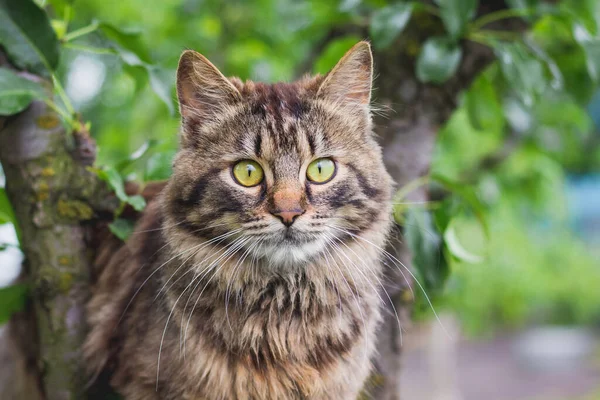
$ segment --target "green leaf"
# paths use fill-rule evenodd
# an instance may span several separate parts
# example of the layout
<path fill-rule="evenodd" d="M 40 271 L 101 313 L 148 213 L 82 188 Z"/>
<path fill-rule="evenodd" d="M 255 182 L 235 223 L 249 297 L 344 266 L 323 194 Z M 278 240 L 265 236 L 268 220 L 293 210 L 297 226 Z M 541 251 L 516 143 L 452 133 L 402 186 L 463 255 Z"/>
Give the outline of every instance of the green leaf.
<path fill-rule="evenodd" d="M 464 32 L 468 23 L 475 15 L 478 4 L 478 0 L 435 0 L 436 4 L 440 7 L 440 15 L 448 33 L 449 33 L 452 38 L 459 38 Z"/>
<path fill-rule="evenodd" d="M 0 224 L 8 223 L 12 223 L 20 243 L 21 243 L 21 233 L 19 225 L 15 215 L 14 210 L 9 200 L 4 188 L 0 188 Z"/>
<path fill-rule="evenodd" d="M 123 70 L 135 80 L 136 84 L 136 91 L 149 84 L 151 88 L 159 98 L 167 107 L 171 115 L 175 114 L 174 98 L 172 95 L 175 83 L 175 73 L 152 64 L 151 63 L 149 52 L 141 41 L 140 30 L 134 29 L 121 29 L 107 23 L 99 21 L 95 21 L 85 30 L 93 31 L 98 30 L 103 33 L 107 41 L 106 46 L 110 48 L 99 48 L 71 45 L 71 48 L 92 51 L 96 51 L 102 54 L 115 54 L 124 63 Z"/>
<path fill-rule="evenodd" d="M 547 88 L 547 79 L 544 67 L 540 61 L 531 54 L 523 43 L 514 42 L 516 43 L 497 43 L 493 45 L 498 58 L 502 72 L 507 82 L 518 95 L 526 106 L 531 106 L 536 98 Z"/>
<path fill-rule="evenodd" d="M 56 19 L 52 19 L 51 21 L 51 25 L 56 34 L 58 39 L 60 40 L 64 37 L 67 32 L 68 25 L 67 24 L 64 20 Z"/>
<path fill-rule="evenodd" d="M 485 214 L 484 206 L 470 186 L 468 186 L 459 182 L 455 182 L 448 178 L 440 175 L 435 174 L 431 176 L 431 180 L 439 184 L 452 193 L 456 194 L 467 203 L 477 218 L 483 229 L 486 237 L 489 237 L 489 228 Z"/>
<path fill-rule="evenodd" d="M 109 223 L 109 228 L 112 233 L 120 239 L 124 241 L 130 237 L 134 230 L 134 225 L 132 221 L 120 218 L 118 218 L 110 224 Z"/>
<path fill-rule="evenodd" d="M 432 293 L 441 291 L 449 273 L 448 263 L 443 254 L 443 245 L 442 236 L 434 224 L 430 213 L 420 209 L 412 208 L 407 211 L 404 227 L 404 233 L 405 239 L 411 251 L 413 263 L 419 278 L 426 291 Z"/>
<path fill-rule="evenodd" d="M 144 210 L 146 203 L 142 196 L 128 196 L 125 191 L 125 184 L 123 178 L 115 168 L 110 167 L 106 167 L 102 169 L 96 168 L 92 170 L 96 173 L 99 178 L 108 183 L 110 187 L 114 190 L 116 196 L 123 202 L 130 204 L 135 210 L 140 211 Z"/>
<path fill-rule="evenodd" d="M 151 60 L 149 52 L 143 42 L 141 36 L 142 31 L 140 29 L 132 28 L 119 28 L 109 23 L 101 21 L 96 21 L 99 30 L 103 33 L 105 37 L 109 39 L 114 47 L 122 54 L 122 58 L 127 59 L 129 64 L 141 64 L 143 63 L 150 64 Z"/>
<path fill-rule="evenodd" d="M 133 153 L 126 159 L 116 164 L 114 168 L 121 174 L 129 168 L 146 155 L 159 144 L 159 140 L 151 139 L 146 141 Z"/>
<path fill-rule="evenodd" d="M 330 41 L 314 63 L 313 72 L 316 74 L 325 74 L 330 71 L 347 51 L 362 39 L 358 36 L 354 35 L 349 35 Z"/>
<path fill-rule="evenodd" d="M 541 101 L 536 104 L 535 111 L 536 120 L 538 124 L 558 129 L 565 134 L 575 137 L 579 137 L 593 131 L 591 125 L 593 124 L 588 113 L 585 108 L 573 101 L 569 96 L 565 95 L 564 97 L 546 97 Z"/>
<path fill-rule="evenodd" d="M 455 73 L 460 63 L 462 56 L 462 50 L 458 44 L 445 37 L 433 37 L 426 41 L 417 60 L 416 71 L 418 79 L 425 83 L 432 82 L 430 83 L 442 84 Z"/>
<path fill-rule="evenodd" d="M 75 0 L 48 0 L 48 2 L 52 7 L 53 12 L 54 10 L 54 15 L 58 18 L 63 18 L 65 17 L 65 13 L 70 13 L 68 14 L 72 15 L 72 12 L 68 11 L 68 9 L 73 7 L 73 2 L 74 4 Z"/>
<path fill-rule="evenodd" d="M 390 46 L 393 42 L 405 28 L 411 16 L 413 9 L 413 3 L 396 3 L 380 9 L 374 12 L 371 19 L 370 28 L 370 35 L 376 48 L 382 49 Z"/>
<path fill-rule="evenodd" d="M 507 0 L 508 5 L 512 8 L 517 9 L 534 9 L 538 6 L 539 0 Z"/>
<path fill-rule="evenodd" d="M 175 73 L 155 66 L 146 66 L 147 71 L 151 88 L 167 107 L 171 115 L 175 115 L 175 111 L 174 100 L 172 95 L 172 91 L 174 87 L 174 83 Z"/>
<path fill-rule="evenodd" d="M 0 67 L 0 115 L 10 115 L 15 114 L 27 108 L 34 99 L 40 99 L 46 97 L 45 91 L 41 85 L 19 76 L 10 70 Z"/>
<path fill-rule="evenodd" d="M 0 188 L 0 224 L 10 223 L 14 223 L 16 220 L 14 212 L 11 204 L 9 201 L 8 197 L 4 188 Z"/>
<path fill-rule="evenodd" d="M 175 74 L 155 66 L 142 63 L 137 65 L 137 58 L 131 57 L 131 53 L 117 53 L 126 64 L 124 71 L 130 75 L 136 82 L 136 90 L 148 83 L 152 89 L 159 98 L 167 107 L 171 115 L 175 115 L 175 108 L 173 98 L 171 94 L 174 87 L 174 80 Z"/>
<path fill-rule="evenodd" d="M 532 40 L 525 38 L 525 43 L 535 56 L 545 64 L 552 78 L 551 83 L 552 88 L 556 90 L 562 90 L 564 85 L 564 79 L 562 73 L 560 69 L 556 63 L 545 50 Z"/>
<path fill-rule="evenodd" d="M 149 80 L 147 71 L 145 67 L 137 65 L 133 66 L 123 63 L 123 71 L 133 79 L 135 83 L 135 93 L 137 94 L 147 85 Z M 118 57 L 118 53 L 114 53 L 117 55 Z"/>
<path fill-rule="evenodd" d="M 59 43 L 46 13 L 31 0 L 0 0 L 0 43 L 6 51 L 11 61 L 18 67 L 48 77 L 58 64 L 59 56 Z"/>
<path fill-rule="evenodd" d="M 498 131 L 503 130 L 504 121 L 502 107 L 496 90 L 491 79 L 485 74 L 483 74 L 475 80 L 465 95 L 465 104 L 471 124 L 477 129 L 481 130 Z"/>
<path fill-rule="evenodd" d="M 133 196 L 129 196 L 127 200 L 127 204 L 128 203 L 137 211 L 141 211 L 145 208 L 146 204 L 145 199 L 140 195 L 135 195 Z"/>
<path fill-rule="evenodd" d="M 474 254 L 469 251 L 463 246 L 458 238 L 457 234 L 454 220 L 452 220 L 447 228 L 444 233 L 444 240 L 446 245 L 448 249 L 452 255 L 460 260 L 465 261 L 469 263 L 479 263 L 483 261 L 483 257 Z"/>
<path fill-rule="evenodd" d="M 589 33 L 596 36 L 600 35 L 600 3 L 596 0 L 564 0 L 559 3 L 562 13 L 571 17 L 572 22 L 583 25 Z"/>
<path fill-rule="evenodd" d="M 118 198 L 123 201 L 127 201 L 128 196 L 126 194 L 124 186 L 124 180 L 116 169 L 110 167 L 106 167 L 103 169 L 96 169 L 95 171 L 98 177 L 108 183 L 115 193 Z"/>
<path fill-rule="evenodd" d="M 584 50 L 587 60 L 587 67 L 590 75 L 593 80 L 596 81 L 600 80 L 600 36 L 594 37 L 583 25 L 575 24 L 573 28 L 574 39 L 581 45 Z"/>
<path fill-rule="evenodd" d="M 175 153 L 174 151 L 168 151 L 164 152 L 156 153 L 149 157 L 146 163 L 144 178 L 145 182 L 152 181 L 156 181 L 168 179 L 172 173 L 172 164 Z"/>
<path fill-rule="evenodd" d="M 513 96 L 508 96 L 503 101 L 503 109 L 506 120 L 511 128 L 516 132 L 522 134 L 529 132 L 534 128 L 536 122 L 531 107 L 524 104 L 520 99 Z"/>
<path fill-rule="evenodd" d="M 26 303 L 28 290 L 26 285 L 20 284 L 8 286 L 9 287 L 0 288 L 0 324 L 7 323 L 13 314 L 24 309 Z"/>
<path fill-rule="evenodd" d="M 98 28 L 109 41 L 109 45 L 127 66 L 124 70 L 128 73 L 136 80 L 136 87 L 148 82 L 155 93 L 167 107 L 171 115 L 175 114 L 174 100 L 172 96 L 175 74 L 171 71 L 166 70 L 152 64 L 149 52 L 141 39 L 140 30 L 134 29 L 125 29 L 119 28 L 105 22 L 97 21 Z"/>

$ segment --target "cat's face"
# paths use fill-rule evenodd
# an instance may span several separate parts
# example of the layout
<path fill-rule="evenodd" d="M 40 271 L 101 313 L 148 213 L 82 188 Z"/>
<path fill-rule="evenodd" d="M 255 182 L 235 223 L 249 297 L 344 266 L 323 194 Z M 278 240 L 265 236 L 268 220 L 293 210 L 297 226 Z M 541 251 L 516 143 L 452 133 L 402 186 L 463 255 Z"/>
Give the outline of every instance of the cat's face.
<path fill-rule="evenodd" d="M 303 263 L 323 254 L 331 241 L 338 244 L 369 229 L 387 229 L 390 210 L 391 181 L 382 163 L 380 149 L 372 137 L 369 107 L 372 74 L 369 44 L 362 43 L 354 47 L 327 76 L 308 79 L 290 84 L 282 83 L 271 85 L 226 79 L 205 58 L 194 52 L 183 53 L 178 72 L 178 91 L 183 122 L 182 145 L 174 164 L 174 172 L 166 197 L 167 210 L 182 230 L 203 239 L 221 240 L 251 257 L 263 258 L 274 264 Z"/>

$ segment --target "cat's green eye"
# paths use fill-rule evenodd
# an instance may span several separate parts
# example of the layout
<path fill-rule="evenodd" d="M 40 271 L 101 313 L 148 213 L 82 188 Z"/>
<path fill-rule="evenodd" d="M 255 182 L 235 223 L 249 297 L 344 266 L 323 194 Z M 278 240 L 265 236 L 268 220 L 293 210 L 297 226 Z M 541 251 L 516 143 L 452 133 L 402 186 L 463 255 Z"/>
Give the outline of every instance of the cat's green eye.
<path fill-rule="evenodd" d="M 336 167 L 334 161 L 329 158 L 320 158 L 315 160 L 310 163 L 307 169 L 307 177 L 311 182 L 318 183 L 325 183 L 332 179 L 336 171 Z"/>
<path fill-rule="evenodd" d="M 262 182 L 264 175 L 262 167 L 256 162 L 251 160 L 243 160 L 236 163 L 233 168 L 232 172 L 235 179 L 239 184 L 246 187 L 250 187 L 255 186 Z"/>

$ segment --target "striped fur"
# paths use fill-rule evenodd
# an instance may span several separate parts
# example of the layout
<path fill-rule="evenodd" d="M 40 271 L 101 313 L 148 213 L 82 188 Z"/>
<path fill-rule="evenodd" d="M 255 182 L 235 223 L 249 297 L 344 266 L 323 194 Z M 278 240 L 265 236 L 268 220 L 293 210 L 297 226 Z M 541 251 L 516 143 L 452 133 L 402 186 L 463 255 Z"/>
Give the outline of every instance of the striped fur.
<path fill-rule="evenodd" d="M 379 315 L 381 255 L 391 224 L 391 180 L 383 166 L 380 149 L 373 138 L 369 106 L 373 62 L 367 42 L 358 43 L 327 76 L 270 85 L 225 78 L 205 57 L 187 50 L 182 57 L 178 72 L 178 90 L 182 120 L 181 147 L 174 162 L 174 173 L 164 189 L 145 211 L 132 238 L 114 254 L 100 253 L 100 275 L 87 310 L 91 331 L 84 349 L 91 373 L 110 372 L 112 385 L 129 400 L 175 399 L 240 400 L 263 399 L 355 399 L 369 373 Z M 232 164 L 241 159 L 254 159 L 264 168 L 265 180 L 251 189 L 238 185 L 231 176 Z M 282 192 L 292 194 L 304 212 L 289 229 L 270 213 Z M 314 184 L 305 179 L 307 165 L 318 157 L 330 157 L 336 162 L 336 176 L 326 184 Z"/>

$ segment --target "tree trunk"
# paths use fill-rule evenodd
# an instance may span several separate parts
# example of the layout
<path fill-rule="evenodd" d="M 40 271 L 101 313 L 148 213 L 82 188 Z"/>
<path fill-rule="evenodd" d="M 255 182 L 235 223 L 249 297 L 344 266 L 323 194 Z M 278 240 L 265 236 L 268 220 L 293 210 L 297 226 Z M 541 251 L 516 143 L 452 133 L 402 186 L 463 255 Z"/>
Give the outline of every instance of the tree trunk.
<path fill-rule="evenodd" d="M 42 102 L 34 102 L 26 111 L 0 122 L 0 158 L 6 177 L 6 192 L 12 204 L 19 224 L 21 246 L 26 258 L 24 267 L 31 296 L 30 314 L 13 320 L 11 330 L 28 334 L 12 335 L 23 352 L 19 359 L 38 361 L 20 363 L 28 367 L 27 375 L 38 373 L 41 378 L 39 393 L 48 400 L 83 399 L 85 381 L 79 353 L 86 332 L 84 314 L 84 306 L 89 294 L 89 279 L 92 253 L 88 246 L 86 221 L 91 220 L 98 211 L 115 206 L 96 199 L 108 199 L 106 188 L 86 166 L 92 163 L 96 152 L 93 142 L 85 133 L 70 134 L 66 131 L 57 115 Z"/>

